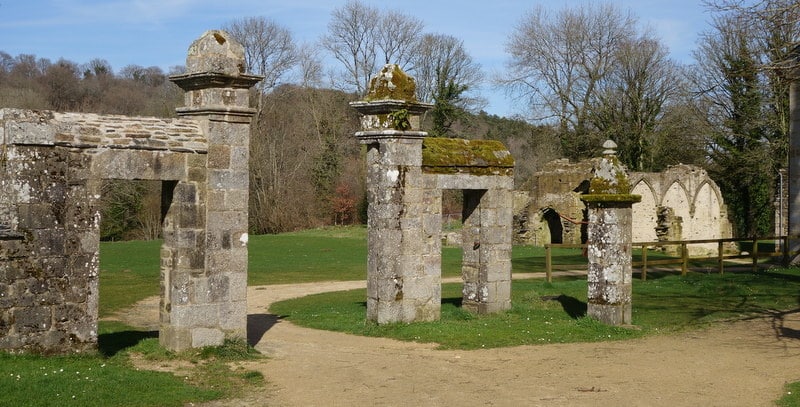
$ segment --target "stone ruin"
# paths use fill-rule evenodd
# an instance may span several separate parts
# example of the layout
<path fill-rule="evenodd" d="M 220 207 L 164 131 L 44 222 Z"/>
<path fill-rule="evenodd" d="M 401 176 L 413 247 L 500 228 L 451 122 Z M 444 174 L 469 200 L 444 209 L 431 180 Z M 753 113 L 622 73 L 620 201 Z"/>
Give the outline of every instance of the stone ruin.
<path fill-rule="evenodd" d="M 632 186 L 631 193 L 642 196 L 641 201 L 633 206 L 632 238 L 634 242 L 718 239 L 732 237 L 732 226 L 727 216 L 727 209 L 718 186 L 701 167 L 681 164 L 669 167 L 661 173 L 630 172 L 629 179 Z M 593 159 L 572 163 L 563 158 L 547 164 L 532 177 L 530 191 L 515 210 L 517 221 L 515 238 L 520 243 L 540 245 L 547 243 L 585 243 L 587 236 L 586 221 L 588 217 L 585 205 L 579 197 L 587 192 L 593 169 L 598 165 L 599 159 Z M 718 248 L 715 243 L 688 245 L 691 255 L 715 255 Z M 677 247 L 668 246 L 668 250 L 677 250 Z"/>
<path fill-rule="evenodd" d="M 227 338 L 246 338 L 246 313 L 249 126 L 254 110 L 249 107 L 249 89 L 262 78 L 244 73 L 244 48 L 223 31 L 208 31 L 190 46 L 186 63 L 187 73 L 169 78 L 186 91 L 185 106 L 177 109 L 177 119 L 147 118 L 10 109 L 0 109 L 0 291 L 0 349 L 46 353 L 66 353 L 94 349 L 97 344 L 100 183 L 103 179 L 151 180 L 162 181 L 162 210 L 164 241 L 161 252 L 160 344 L 172 350 L 220 344 Z"/>
<path fill-rule="evenodd" d="M 414 81 L 395 65 L 386 65 L 372 81 L 366 100 L 350 104 L 362 114 L 362 130 L 354 136 L 367 147 L 368 246 L 367 319 L 379 323 L 426 321 L 436 320 L 440 317 L 441 301 L 441 267 L 442 189 L 462 190 L 464 194 L 462 240 L 463 307 L 480 314 L 510 309 L 511 278 L 513 158 L 501 143 L 494 141 L 430 138 L 427 133 L 419 130 L 420 116 L 433 105 L 416 102 Z"/>

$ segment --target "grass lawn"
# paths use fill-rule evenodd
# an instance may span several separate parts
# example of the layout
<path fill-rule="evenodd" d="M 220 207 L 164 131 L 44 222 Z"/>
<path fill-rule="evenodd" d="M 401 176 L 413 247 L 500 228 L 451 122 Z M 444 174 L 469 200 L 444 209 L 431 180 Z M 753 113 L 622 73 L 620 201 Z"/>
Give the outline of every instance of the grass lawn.
<path fill-rule="evenodd" d="M 61 406 L 65 405 L 96 406 L 177 406 L 235 396 L 248 388 L 259 387 L 263 382 L 263 376 L 257 372 L 233 369 L 228 362 L 259 357 L 243 343 L 232 343 L 216 348 L 207 348 L 177 353 L 169 352 L 159 346 L 154 333 L 141 331 L 116 322 L 100 322 L 99 353 L 64 356 L 12 355 L 0 351 L 0 406 Z M 189 361 L 188 367 L 181 369 L 179 374 L 136 368 L 130 360 L 133 354 L 152 366 L 167 367 Z"/>
<path fill-rule="evenodd" d="M 321 294 L 272 304 L 271 311 L 299 325 L 369 336 L 381 336 L 413 341 L 438 343 L 441 348 L 470 349 L 535 344 L 617 340 L 699 327 L 713 321 L 769 314 L 771 311 L 798 307 L 797 295 L 800 276 L 797 270 L 783 270 L 756 274 L 748 273 L 707 274 L 691 273 L 685 277 L 674 275 L 653 276 L 649 281 L 634 281 L 633 322 L 638 329 L 617 328 L 604 325 L 586 317 L 586 278 L 560 278 L 548 283 L 540 279 L 513 281 L 512 308 L 509 312 L 480 316 L 473 315 L 459 308 L 461 300 L 461 284 L 447 284 L 443 285 L 442 316 L 440 321 L 427 323 L 379 325 L 365 322 L 365 290 Z"/>
<path fill-rule="evenodd" d="M 275 304 L 271 309 L 298 324 L 359 334 L 439 343 L 441 347 L 467 349 L 543 343 L 616 340 L 697 327 L 715 320 L 767 313 L 775 309 L 797 308 L 798 273 L 798 269 L 762 273 L 690 274 L 686 277 L 650 273 L 648 282 L 634 281 L 634 322 L 640 330 L 607 327 L 586 317 L 586 278 L 560 278 L 549 284 L 541 279 L 514 281 L 512 311 L 490 316 L 476 316 L 460 310 L 460 284 L 444 284 L 441 322 L 380 326 L 365 323 L 364 290 L 322 294 Z M 109 320 L 100 323 L 98 354 L 67 357 L 47 357 L 0 354 L 0 405 L 54 405 L 177 406 L 219 398 L 226 398 L 264 383 L 258 372 L 238 370 L 229 362 L 253 357 L 243 344 L 228 344 L 222 347 L 174 354 L 159 348 L 155 332 L 144 332 Z M 249 243 L 249 284 L 256 285 L 338 280 L 363 280 L 366 276 L 366 230 L 363 226 L 312 230 L 278 235 L 252 236 Z M 159 261 L 160 241 L 101 243 L 100 316 L 107 316 L 142 299 L 159 294 Z M 513 248 L 513 273 L 544 272 L 544 248 L 519 247 Z M 442 254 L 443 276 L 460 276 L 461 248 L 445 247 Z M 190 365 L 179 375 L 134 368 L 131 354 L 155 366 Z M 579 249 L 553 250 L 554 264 L 586 265 Z M 800 383 L 787 386 L 787 395 L 778 402 L 783 406 L 800 406 Z"/>

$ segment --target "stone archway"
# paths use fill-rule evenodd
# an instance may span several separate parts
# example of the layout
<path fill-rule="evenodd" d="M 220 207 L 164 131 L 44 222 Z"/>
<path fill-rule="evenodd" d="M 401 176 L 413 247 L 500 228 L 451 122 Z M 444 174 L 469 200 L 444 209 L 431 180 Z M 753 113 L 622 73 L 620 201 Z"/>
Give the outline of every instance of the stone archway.
<path fill-rule="evenodd" d="M 249 89 L 262 78 L 241 72 L 245 50 L 222 31 L 208 31 L 190 46 L 187 61 L 188 73 L 170 78 L 186 91 L 187 106 L 178 110 L 179 119 L 133 118 L 122 116 L 0 109 L 0 175 L 0 225 L 0 348 L 49 353 L 70 353 L 94 348 L 97 344 L 99 216 L 97 208 L 101 179 L 158 180 L 168 185 L 165 201 L 164 242 L 161 252 L 161 288 L 160 343 L 171 350 L 221 344 L 225 338 L 246 337 L 247 230 L 249 125 L 253 110 L 248 107 Z"/>
<path fill-rule="evenodd" d="M 441 225 L 442 189 L 464 190 L 464 201 L 462 237 L 463 250 L 462 273 L 464 284 L 462 303 L 464 307 L 479 313 L 494 312 L 510 308 L 512 218 L 513 158 L 500 142 L 437 138 L 427 138 L 427 133 L 419 130 L 419 116 L 432 105 L 416 102 L 414 95 L 414 81 L 395 65 L 386 65 L 378 76 L 373 78 L 367 100 L 350 104 L 362 114 L 362 130 L 355 135 L 367 148 L 368 242 L 367 319 L 381 323 L 425 321 L 435 320 L 440 317 L 441 299 Z"/>

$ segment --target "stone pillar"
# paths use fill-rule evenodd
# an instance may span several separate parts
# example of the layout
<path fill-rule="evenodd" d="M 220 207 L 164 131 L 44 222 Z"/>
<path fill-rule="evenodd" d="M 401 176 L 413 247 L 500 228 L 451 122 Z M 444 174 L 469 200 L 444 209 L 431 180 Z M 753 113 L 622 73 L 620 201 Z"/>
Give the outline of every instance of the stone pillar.
<path fill-rule="evenodd" d="M 463 308 L 479 313 L 493 313 L 511 308 L 511 265 L 512 235 L 511 231 L 512 209 L 512 192 L 510 188 L 494 188 L 486 190 L 464 190 L 462 241 L 463 255 L 462 259 L 463 295 L 462 304 Z"/>
<path fill-rule="evenodd" d="M 362 131 L 356 133 L 359 142 L 367 146 L 368 249 L 367 304 L 367 319 L 381 324 L 396 322 L 431 321 L 439 318 L 441 305 L 440 267 L 431 267 L 441 259 L 428 252 L 440 247 L 430 243 L 427 232 L 441 224 L 431 220 L 435 213 L 428 213 L 426 201 L 436 201 L 436 195 L 426 191 L 422 171 L 422 139 L 427 133 L 419 131 L 419 116 L 431 106 L 416 102 L 414 81 L 395 65 L 386 65 L 378 75 L 372 79 L 369 93 L 365 101 L 350 103 L 362 116 Z M 438 233 L 428 233 L 439 238 Z"/>
<path fill-rule="evenodd" d="M 788 195 L 788 234 L 795 236 L 800 235 L 800 68 L 796 68 L 796 74 L 791 77 L 795 78 L 790 85 L 790 117 L 789 130 L 790 134 L 789 149 Z M 800 248 L 800 240 L 792 239 L 790 246 L 790 251 L 797 252 Z M 796 54 L 800 54 L 800 46 L 794 50 Z M 792 263 L 795 264 L 799 261 L 796 256 Z"/>
<path fill-rule="evenodd" d="M 632 268 L 631 263 L 632 215 L 632 204 L 640 201 L 640 195 L 630 195 L 630 184 L 625 170 L 616 157 L 616 144 L 609 140 L 604 143 L 604 154 L 590 181 L 589 193 L 581 196 L 588 208 L 588 316 L 610 325 L 631 325 Z"/>
<path fill-rule="evenodd" d="M 246 338 L 247 232 L 248 221 L 249 147 L 250 121 L 255 112 L 249 105 L 249 89 L 263 77 L 244 74 L 244 48 L 225 32 L 213 30 L 205 33 L 190 46 L 186 63 L 187 73 L 169 78 L 185 91 L 185 107 L 176 110 L 180 117 L 191 118 L 199 122 L 207 137 L 208 154 L 193 156 L 187 166 L 186 181 L 179 181 L 172 191 L 172 200 L 165 222 L 165 241 L 162 250 L 162 291 L 160 344 L 172 350 L 222 344 L 225 338 Z"/>

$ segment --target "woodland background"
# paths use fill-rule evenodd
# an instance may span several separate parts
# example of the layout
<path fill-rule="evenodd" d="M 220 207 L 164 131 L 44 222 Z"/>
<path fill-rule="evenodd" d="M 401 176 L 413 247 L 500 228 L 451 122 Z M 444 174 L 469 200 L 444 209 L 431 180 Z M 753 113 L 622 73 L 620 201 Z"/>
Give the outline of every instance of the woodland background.
<path fill-rule="evenodd" d="M 251 135 L 250 230 L 254 234 L 275 233 L 328 225 L 365 222 L 364 151 L 352 135 L 359 129 L 357 113 L 347 105 L 365 94 L 370 76 L 385 63 L 397 63 L 417 80 L 417 99 L 434 103 L 434 108 L 424 118 L 423 128 L 433 136 L 502 140 L 516 157 L 516 188 L 526 189 L 526 180 L 547 161 L 564 157 L 574 160 L 596 156 L 604 139 L 617 141 L 620 158 L 633 171 L 657 171 L 678 163 L 704 166 L 722 189 L 737 236 L 771 235 L 778 173 L 787 167 L 789 120 L 788 86 L 799 65 L 800 4 L 790 0 L 767 0 L 748 3 L 724 0 L 705 2 L 712 16 L 708 30 L 699 39 L 693 66 L 674 62 L 662 42 L 637 22 L 636 17 L 608 3 L 593 3 L 549 13 L 535 6 L 517 22 L 504 47 L 508 55 L 505 72 L 487 73 L 468 55 L 458 37 L 428 31 L 417 17 L 395 10 L 377 8 L 360 1 L 351 1 L 333 12 L 326 33 L 313 44 L 296 44 L 289 28 L 265 17 L 247 17 L 231 21 L 223 27 L 245 45 L 248 71 L 266 76 L 250 96 L 256 115 Z M 183 92 L 169 81 L 169 76 L 183 72 L 183 67 L 160 68 L 130 65 L 116 69 L 101 57 L 87 62 L 54 61 L 25 54 L 13 56 L 0 51 L 0 107 L 146 116 L 171 117 L 183 102 Z M 158 238 L 160 231 L 160 182 L 108 181 L 103 188 L 101 237 L 106 240 Z M 486 114 L 480 89 L 486 86 L 502 87 L 526 113 L 513 118 Z M 459 196 L 447 195 L 442 213 L 460 213 Z"/>

